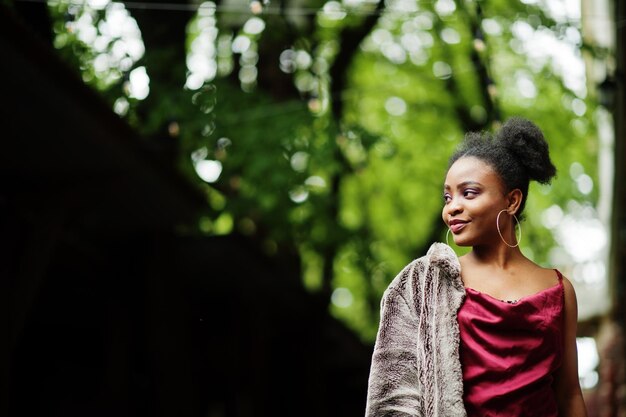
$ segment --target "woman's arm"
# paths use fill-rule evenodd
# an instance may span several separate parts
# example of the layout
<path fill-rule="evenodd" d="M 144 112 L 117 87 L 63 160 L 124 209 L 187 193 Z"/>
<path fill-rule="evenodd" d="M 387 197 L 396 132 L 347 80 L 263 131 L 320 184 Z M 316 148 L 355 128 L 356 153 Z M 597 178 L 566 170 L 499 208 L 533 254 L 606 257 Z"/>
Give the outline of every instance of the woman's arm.
<path fill-rule="evenodd" d="M 576 342 L 577 316 L 577 304 L 575 291 L 570 281 L 564 278 L 563 281 L 565 301 L 564 310 L 564 348 L 562 365 L 556 375 L 556 392 L 559 409 L 559 415 L 570 417 L 586 417 L 587 413 L 579 383 L 577 351 Z"/>
<path fill-rule="evenodd" d="M 416 343 L 417 327 L 414 313 L 405 299 L 397 290 L 391 288 L 386 291 L 381 303 L 381 319 L 371 364 L 367 398 L 366 417 L 381 416 L 421 416 L 419 409 L 419 384 L 417 372 Z"/>

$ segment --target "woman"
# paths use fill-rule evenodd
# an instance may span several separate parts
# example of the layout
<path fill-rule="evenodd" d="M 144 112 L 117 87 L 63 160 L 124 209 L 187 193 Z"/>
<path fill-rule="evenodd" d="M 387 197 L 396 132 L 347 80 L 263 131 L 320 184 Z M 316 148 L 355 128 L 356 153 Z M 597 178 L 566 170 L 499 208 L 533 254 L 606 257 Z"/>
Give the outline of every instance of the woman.
<path fill-rule="evenodd" d="M 556 270 L 543 268 L 526 258 L 518 247 L 522 229 L 518 224 L 524 210 L 530 179 L 547 184 L 557 172 L 549 158 L 548 146 L 540 130 L 528 120 L 513 117 L 494 136 L 472 133 L 467 135 L 461 147 L 451 158 L 444 186 L 442 217 L 457 245 L 473 247 L 470 253 L 458 258 L 448 245 L 433 243 L 427 255 L 412 262 L 395 278 L 386 291 L 381 302 L 381 320 L 371 365 L 366 414 L 370 416 L 478 416 L 482 417 L 503 416 L 574 417 L 587 416 L 578 380 L 576 344 L 577 307 L 575 293 L 571 283 Z"/>

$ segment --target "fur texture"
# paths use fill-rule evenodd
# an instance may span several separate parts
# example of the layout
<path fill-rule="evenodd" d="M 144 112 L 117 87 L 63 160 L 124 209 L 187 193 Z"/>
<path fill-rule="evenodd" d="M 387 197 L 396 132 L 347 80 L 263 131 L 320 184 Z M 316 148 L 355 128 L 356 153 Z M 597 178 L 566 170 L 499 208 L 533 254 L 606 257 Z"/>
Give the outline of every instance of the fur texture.
<path fill-rule="evenodd" d="M 457 256 L 450 247 L 441 243 L 434 243 L 425 256 L 413 261 L 400 272 L 388 287 L 381 301 L 381 319 L 371 364 L 366 411 L 366 417 L 377 416 L 464 417 L 462 372 L 459 357 L 459 332 L 457 314 L 466 293 L 460 276 L 460 266 Z"/>

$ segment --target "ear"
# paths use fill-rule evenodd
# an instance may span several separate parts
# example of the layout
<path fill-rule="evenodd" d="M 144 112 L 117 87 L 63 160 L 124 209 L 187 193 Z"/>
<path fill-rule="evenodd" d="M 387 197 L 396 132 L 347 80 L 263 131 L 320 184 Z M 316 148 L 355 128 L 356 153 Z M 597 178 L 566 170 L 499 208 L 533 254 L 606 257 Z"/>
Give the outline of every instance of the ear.
<path fill-rule="evenodd" d="M 524 196 L 520 189 L 514 189 L 507 194 L 507 202 L 508 200 L 507 212 L 510 214 L 516 214 L 520 207 L 523 200 Z"/>

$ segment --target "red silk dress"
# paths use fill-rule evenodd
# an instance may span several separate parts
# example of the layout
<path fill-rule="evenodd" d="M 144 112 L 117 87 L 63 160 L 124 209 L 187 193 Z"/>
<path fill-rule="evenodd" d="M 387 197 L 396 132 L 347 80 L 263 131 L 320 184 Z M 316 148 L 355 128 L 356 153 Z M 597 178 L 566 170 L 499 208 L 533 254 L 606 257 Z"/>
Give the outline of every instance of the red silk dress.
<path fill-rule="evenodd" d="M 500 300 L 470 288 L 466 288 L 466 297 L 458 313 L 460 333 L 460 354 L 464 385 L 464 400 L 468 417 L 502 417 L 525 416 L 558 417 L 558 410 L 553 384 L 553 374 L 561 364 L 563 348 L 563 323 L 564 293 L 561 274 L 557 270 L 558 283 L 547 289 L 513 302 Z"/>

